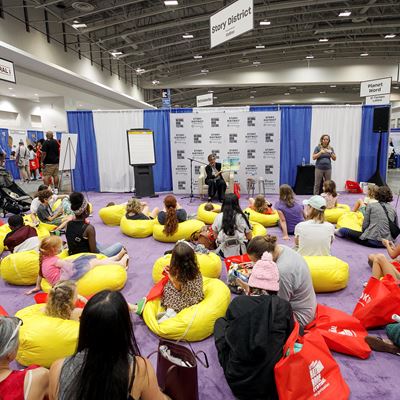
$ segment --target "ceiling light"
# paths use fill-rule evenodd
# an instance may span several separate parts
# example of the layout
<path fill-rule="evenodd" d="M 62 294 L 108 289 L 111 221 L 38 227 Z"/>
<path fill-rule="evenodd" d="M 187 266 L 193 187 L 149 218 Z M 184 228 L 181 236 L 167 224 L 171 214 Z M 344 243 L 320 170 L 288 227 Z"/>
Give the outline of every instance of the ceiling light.
<path fill-rule="evenodd" d="M 265 49 L 265 45 L 256 45 L 255 48 L 258 49 Z"/>
<path fill-rule="evenodd" d="M 397 36 L 395 35 L 397 34 L 387 34 L 386 36 L 385 34 L 385 39 L 391 39 Z"/>
<path fill-rule="evenodd" d="M 339 13 L 339 17 L 349 17 L 351 15 L 351 11 L 346 10 L 346 11 L 341 12 Z"/>
<path fill-rule="evenodd" d="M 165 0 L 164 3 L 167 6 L 171 6 L 178 5 L 178 1 L 176 0 Z"/>
<path fill-rule="evenodd" d="M 214 91 L 212 90 L 208 90 L 208 93 L 214 93 Z"/>
<path fill-rule="evenodd" d="M 319 42 L 327 42 L 330 40 L 327 38 L 323 38 L 319 39 Z"/>
<path fill-rule="evenodd" d="M 218 99 L 218 97 L 217 96 L 213 96 L 213 99 Z"/>
<path fill-rule="evenodd" d="M 202 68 L 201 73 L 207 73 L 210 71 L 207 69 L 203 69 Z"/>
<path fill-rule="evenodd" d="M 330 85 L 331 88 L 335 88 L 337 86 L 335 85 Z"/>
<path fill-rule="evenodd" d="M 363 57 L 365 56 L 368 56 L 370 54 L 366 52 L 364 52 L 359 55 Z"/>
<path fill-rule="evenodd" d="M 271 25 L 271 22 L 266 20 L 267 21 L 260 21 L 260 26 L 266 26 Z"/>
<path fill-rule="evenodd" d="M 320 94 L 326 94 L 326 91 L 320 91 Z"/>
<path fill-rule="evenodd" d="M 182 34 L 182 38 L 187 39 L 191 39 L 195 37 L 191 34 L 187 34 L 187 33 L 183 35 Z"/>
<path fill-rule="evenodd" d="M 114 57 L 116 57 L 123 54 L 123 52 L 119 51 L 111 51 L 110 54 Z"/>
<path fill-rule="evenodd" d="M 393 86 L 393 89 L 397 89 L 395 90 L 399 89 L 399 86 Z"/>
<path fill-rule="evenodd" d="M 289 88 L 292 90 L 295 90 L 297 88 L 293 86 Z"/>
<path fill-rule="evenodd" d="M 291 95 L 289 94 L 291 93 L 287 92 L 283 94 L 286 96 Z"/>
<path fill-rule="evenodd" d="M 38 96 L 37 92 L 36 94 L 35 92 L 34 96 Z"/>
<path fill-rule="evenodd" d="M 80 22 L 80 21 L 76 19 L 74 20 L 73 21 L 74 24 L 79 24 Z"/>
<path fill-rule="evenodd" d="M 254 90 L 251 90 L 250 93 L 256 93 L 258 91 Z"/>
<path fill-rule="evenodd" d="M 9 87 L 8 90 L 13 90 L 13 88 L 11 87 Z"/>
<path fill-rule="evenodd" d="M 201 55 L 196 55 L 192 58 L 197 59 L 201 59 L 204 57 Z"/>
<path fill-rule="evenodd" d="M 308 55 L 307 54 L 306 59 L 314 59 L 314 56 L 312 55 Z"/>
<path fill-rule="evenodd" d="M 259 65 L 262 63 L 259 61 L 253 61 L 253 65 Z"/>
<path fill-rule="evenodd" d="M 143 68 L 138 67 L 138 68 L 135 69 L 135 70 L 137 74 L 141 74 L 145 72 L 145 69 Z"/>
<path fill-rule="evenodd" d="M 72 24 L 72 27 L 76 29 L 82 28 L 86 28 L 88 26 L 84 23 L 76 23 Z"/>
<path fill-rule="evenodd" d="M 157 85 L 161 82 L 158 80 L 153 80 L 152 83 L 153 85 Z"/>
<path fill-rule="evenodd" d="M 256 97 L 252 95 L 251 97 L 250 95 L 250 99 L 254 99 Z"/>

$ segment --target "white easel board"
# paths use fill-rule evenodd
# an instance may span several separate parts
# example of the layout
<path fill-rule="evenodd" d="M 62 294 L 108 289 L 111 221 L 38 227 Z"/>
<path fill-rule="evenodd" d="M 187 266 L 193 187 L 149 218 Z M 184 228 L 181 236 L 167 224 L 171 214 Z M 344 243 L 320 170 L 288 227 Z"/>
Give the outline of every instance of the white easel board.
<path fill-rule="evenodd" d="M 61 141 L 59 163 L 59 171 L 73 170 L 75 169 L 76 161 L 78 134 L 68 133 L 62 133 L 61 137 Z"/>
<path fill-rule="evenodd" d="M 153 131 L 146 129 L 131 129 L 127 131 L 128 148 L 129 160 L 130 165 L 152 165 L 156 163 L 155 155 L 155 151 L 154 136 Z"/>

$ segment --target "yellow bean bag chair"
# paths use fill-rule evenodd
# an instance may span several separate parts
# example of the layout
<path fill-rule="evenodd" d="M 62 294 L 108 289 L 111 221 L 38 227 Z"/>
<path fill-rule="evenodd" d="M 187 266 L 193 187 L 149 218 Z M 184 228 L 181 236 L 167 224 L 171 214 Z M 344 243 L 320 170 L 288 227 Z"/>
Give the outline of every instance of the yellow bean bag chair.
<path fill-rule="evenodd" d="M 191 235 L 195 232 L 199 230 L 205 225 L 202 221 L 192 219 L 179 223 L 178 229 L 172 236 L 168 236 L 163 232 L 164 226 L 158 223 L 158 220 L 155 220 L 153 231 L 153 238 L 158 241 L 162 242 L 166 242 L 173 243 L 183 239 L 189 240 Z"/>
<path fill-rule="evenodd" d="M 220 257 L 214 253 L 211 252 L 207 254 L 197 253 L 196 252 L 196 256 L 200 271 L 203 277 L 212 278 L 219 278 L 221 273 L 222 263 Z M 163 277 L 162 273 L 165 267 L 170 265 L 171 253 L 156 260 L 154 264 L 152 274 L 153 280 L 156 284 Z"/>
<path fill-rule="evenodd" d="M 257 222 L 266 227 L 276 226 L 278 224 L 279 218 L 278 212 L 275 210 L 273 214 L 263 214 L 255 211 L 250 208 L 245 208 L 244 212 L 249 215 L 249 218 L 251 222 Z"/>
<path fill-rule="evenodd" d="M 112 226 L 119 226 L 122 218 L 126 213 L 126 204 L 118 204 L 120 205 L 115 205 L 107 207 L 101 208 L 99 211 L 99 215 L 104 224 Z"/>
<path fill-rule="evenodd" d="M 3 280 L 14 285 L 32 285 L 36 283 L 37 278 L 39 271 L 39 255 L 37 251 L 31 250 L 33 251 L 26 251 L 10 254 L 1 261 L 0 268 L 0 274 Z"/>
<path fill-rule="evenodd" d="M 342 228 L 348 228 L 357 231 L 361 232 L 362 230 L 362 226 L 364 218 L 363 214 L 360 212 L 348 212 L 344 214 L 338 219 L 336 227 L 339 229 Z"/>
<path fill-rule="evenodd" d="M 46 316 L 42 310 L 46 306 L 43 304 L 35 304 L 18 311 L 15 315 L 24 322 L 19 331 L 19 346 L 16 360 L 21 364 L 25 366 L 36 364 L 44 367 L 49 368 L 54 361 L 71 355 L 75 353 L 77 344 L 79 329 L 79 322 Z"/>
<path fill-rule="evenodd" d="M 261 224 L 253 221 L 251 222 L 252 228 L 252 233 L 253 237 L 260 236 L 265 236 L 267 233 L 267 229 Z"/>
<path fill-rule="evenodd" d="M 331 292 L 340 290 L 346 287 L 349 279 L 349 265 L 345 262 L 333 256 L 305 256 L 304 258 L 307 263 L 310 270 L 315 292 Z"/>
<path fill-rule="evenodd" d="M 103 290 L 111 290 L 116 291 L 120 290 L 124 287 L 127 280 L 127 272 L 124 267 L 117 265 L 101 265 L 90 270 L 77 281 L 77 289 L 79 294 L 86 297 L 91 296 Z M 42 279 L 41 286 L 42 290 L 49 293 L 51 286 L 46 279 Z M 84 254 L 90 254 L 88 253 L 82 253 L 66 257 L 65 260 L 72 260 Z M 107 258 L 100 254 L 96 254 L 97 258 Z"/>
<path fill-rule="evenodd" d="M 325 219 L 326 221 L 331 223 L 336 224 L 339 218 L 344 214 L 348 212 L 350 212 L 350 208 L 348 205 L 344 204 L 337 204 L 337 207 L 330 209 L 326 209 L 324 212 Z"/>
<path fill-rule="evenodd" d="M 161 305 L 161 299 L 154 300 L 147 303 L 143 312 L 143 317 L 146 324 L 152 332 L 161 337 L 172 340 L 183 339 L 189 341 L 199 341 L 204 339 L 213 334 L 215 321 L 219 318 L 224 316 L 231 299 L 230 292 L 227 286 L 219 279 L 203 278 L 203 282 L 204 300 L 197 304 L 183 310 L 174 317 L 167 320 L 159 324 L 156 318 L 157 314 L 166 310 Z"/>
<path fill-rule="evenodd" d="M 131 220 L 127 219 L 124 215 L 121 219 L 120 226 L 121 232 L 128 236 L 136 238 L 144 238 L 153 235 L 153 227 L 156 220 Z"/>
<path fill-rule="evenodd" d="M 208 225 L 212 225 L 218 213 L 213 211 L 208 211 L 204 208 L 207 203 L 202 203 L 198 208 L 197 215 L 197 219 L 203 222 Z M 215 204 L 213 204 L 215 210 L 221 211 L 221 205 Z"/>
<path fill-rule="evenodd" d="M 39 239 L 42 239 L 46 237 L 51 236 L 50 235 L 49 231 L 53 230 L 56 226 L 55 225 L 51 225 L 40 222 L 38 226 L 35 227 L 33 223 L 30 215 L 27 215 L 23 217 L 25 225 L 28 225 L 33 227 L 36 229 Z M 5 237 L 11 230 L 8 224 L 5 224 L 0 227 L 0 241 L 3 246 L 4 239 Z M 48 228 L 51 227 L 51 229 Z"/>

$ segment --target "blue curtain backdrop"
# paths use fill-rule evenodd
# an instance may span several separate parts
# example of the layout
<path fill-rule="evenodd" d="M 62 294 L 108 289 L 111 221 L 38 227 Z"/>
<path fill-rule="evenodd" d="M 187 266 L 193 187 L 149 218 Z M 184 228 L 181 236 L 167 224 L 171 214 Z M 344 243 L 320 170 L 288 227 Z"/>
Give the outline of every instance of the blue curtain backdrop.
<path fill-rule="evenodd" d="M 56 140 L 59 140 L 60 141 L 62 136 L 62 132 L 56 132 Z"/>
<path fill-rule="evenodd" d="M 362 121 L 360 145 L 359 151 L 358 174 L 357 178 L 358 182 L 366 182 L 374 173 L 376 169 L 379 139 L 382 135 L 381 151 L 380 154 L 380 162 L 379 169 L 382 177 L 385 181 L 387 167 L 388 147 L 388 141 L 389 133 L 387 132 L 381 134 L 373 132 L 373 120 L 374 108 L 378 108 L 373 106 L 363 106 L 362 113 Z"/>
<path fill-rule="evenodd" d="M 98 169 L 97 148 L 93 120 L 93 115 L 91 111 L 71 111 L 67 112 L 69 132 L 78 134 L 78 142 L 76 152 L 76 167 L 73 174 L 74 182 L 74 190 L 79 191 L 100 191 L 100 183 Z"/>
<path fill-rule="evenodd" d="M 156 159 L 156 163 L 153 167 L 154 187 L 156 192 L 168 191 L 172 191 L 172 175 L 171 160 L 170 137 L 170 127 L 169 110 L 144 110 L 144 128 L 151 129 L 154 133 Z"/>
<path fill-rule="evenodd" d="M 0 145 L 2 149 L 6 152 L 6 157 L 9 158 L 10 156 L 10 149 L 8 145 L 8 129 L 4 128 L 0 128 Z"/>
<path fill-rule="evenodd" d="M 27 136 L 31 143 L 36 142 L 39 140 L 44 138 L 44 134 L 43 131 L 29 130 L 27 132 Z"/>
<path fill-rule="evenodd" d="M 311 130 L 312 106 L 255 106 L 249 109 L 254 112 L 276 111 L 281 110 L 281 133 L 280 156 L 280 184 L 288 184 L 293 187 L 295 183 L 297 172 L 297 166 L 301 164 L 304 157 L 307 163 L 310 157 L 310 140 Z"/>

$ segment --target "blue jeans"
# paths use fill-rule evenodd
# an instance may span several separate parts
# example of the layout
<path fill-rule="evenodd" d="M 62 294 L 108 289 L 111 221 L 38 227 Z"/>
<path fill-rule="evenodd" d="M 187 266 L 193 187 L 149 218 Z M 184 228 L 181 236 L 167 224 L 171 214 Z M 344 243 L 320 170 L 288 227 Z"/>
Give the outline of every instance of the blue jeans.
<path fill-rule="evenodd" d="M 385 247 L 382 243 L 381 241 L 370 239 L 360 239 L 360 235 L 361 236 L 363 232 L 356 231 L 348 228 L 343 228 L 339 229 L 339 235 L 337 236 L 349 239 L 357 243 L 365 246 L 377 248 L 381 248 Z"/>
<path fill-rule="evenodd" d="M 122 244 L 118 242 L 114 244 L 107 247 L 107 246 L 102 245 L 97 242 L 96 244 L 98 252 L 103 254 L 108 257 L 112 257 L 116 255 L 122 250 L 123 246 Z"/>

